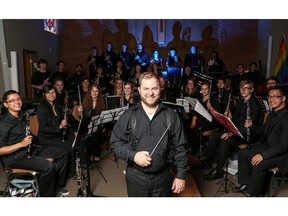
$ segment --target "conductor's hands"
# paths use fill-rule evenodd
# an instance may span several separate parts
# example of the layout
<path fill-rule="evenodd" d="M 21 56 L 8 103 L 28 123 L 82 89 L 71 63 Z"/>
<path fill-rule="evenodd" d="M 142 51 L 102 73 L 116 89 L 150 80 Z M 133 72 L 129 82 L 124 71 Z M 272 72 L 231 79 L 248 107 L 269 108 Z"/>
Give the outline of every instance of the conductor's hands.
<path fill-rule="evenodd" d="M 184 191 L 185 187 L 185 180 L 180 179 L 176 178 L 175 178 L 173 182 L 172 186 L 171 190 L 172 188 L 173 193 L 178 193 L 178 194 L 183 191 Z"/>
<path fill-rule="evenodd" d="M 134 161 L 136 164 L 142 167 L 146 167 L 150 165 L 152 160 L 152 158 L 150 156 L 148 151 L 142 151 L 138 152 L 135 154 Z"/>

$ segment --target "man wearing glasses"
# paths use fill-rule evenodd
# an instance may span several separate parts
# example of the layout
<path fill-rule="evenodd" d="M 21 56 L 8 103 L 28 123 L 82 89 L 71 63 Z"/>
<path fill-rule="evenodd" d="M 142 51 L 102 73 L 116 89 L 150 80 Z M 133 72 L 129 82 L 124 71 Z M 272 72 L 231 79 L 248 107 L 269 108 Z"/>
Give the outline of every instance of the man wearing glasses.
<path fill-rule="evenodd" d="M 258 128 L 257 132 L 263 139 L 260 144 L 254 145 L 249 149 L 244 149 L 238 152 L 238 181 L 240 185 L 239 187 L 235 187 L 233 190 L 237 192 L 241 192 L 247 189 L 247 192 L 252 196 L 263 196 L 267 187 L 268 170 L 274 167 L 287 168 L 288 162 L 287 157 L 288 159 L 288 111 L 285 104 L 286 100 L 286 89 L 280 86 L 276 86 L 269 89 L 268 96 L 268 103 L 272 108 L 272 112 L 270 112 L 264 125 L 260 128 Z"/>
<path fill-rule="evenodd" d="M 50 147 L 44 147 L 44 146 L 32 149 L 30 158 L 28 155 L 27 147 L 32 143 L 32 136 L 26 131 L 29 126 L 26 119 L 23 111 L 21 111 L 22 105 L 22 101 L 18 91 L 10 90 L 4 93 L 2 98 L 3 104 L 6 110 L 0 122 L 0 155 L 4 155 L 7 162 L 10 168 L 14 168 L 31 170 L 39 172 L 39 188 L 41 197 L 53 197 L 57 195 L 62 196 L 61 191 L 65 191 L 61 188 L 65 185 L 66 181 L 65 177 L 68 158 L 67 152 L 60 148 Z M 47 160 L 47 158 L 53 158 L 53 163 Z"/>
<path fill-rule="evenodd" d="M 234 115 L 231 119 L 234 124 L 242 135 L 244 137 L 242 138 L 236 135 L 229 131 L 223 132 L 218 132 L 212 135 L 205 154 L 206 157 L 204 161 L 205 166 L 207 167 L 211 166 L 211 163 L 218 151 L 218 155 L 217 166 L 211 170 L 208 174 L 204 175 L 204 180 L 213 180 L 223 178 L 223 168 L 231 151 L 241 144 L 247 144 L 255 142 L 256 138 L 253 133 L 254 129 L 259 123 L 261 119 L 262 112 L 258 103 L 254 96 L 251 94 L 254 90 L 252 81 L 248 79 L 240 81 L 239 86 L 241 97 L 236 103 Z M 247 112 L 249 107 L 249 113 Z"/>

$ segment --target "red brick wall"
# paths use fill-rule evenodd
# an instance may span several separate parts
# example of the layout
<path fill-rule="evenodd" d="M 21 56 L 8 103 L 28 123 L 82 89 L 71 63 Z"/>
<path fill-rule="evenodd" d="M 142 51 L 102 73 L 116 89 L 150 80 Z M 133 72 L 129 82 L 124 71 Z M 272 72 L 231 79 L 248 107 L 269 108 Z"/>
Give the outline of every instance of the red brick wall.
<path fill-rule="evenodd" d="M 258 42 L 258 20 L 219 20 L 218 25 L 219 53 L 221 58 L 224 62 L 226 66 L 226 70 L 231 71 L 235 71 L 238 63 L 243 63 L 246 69 L 248 69 L 251 62 L 254 61 L 258 62 L 257 56 Z"/>
<path fill-rule="evenodd" d="M 98 20 L 62 20 L 62 29 L 60 33 L 60 54 L 61 58 L 66 64 L 66 70 L 70 72 L 74 72 L 75 66 L 77 63 L 81 63 L 85 71 L 89 71 L 86 64 L 87 58 L 91 53 L 91 48 L 94 46 L 98 48 L 101 54 L 102 42 L 102 26 Z"/>
<path fill-rule="evenodd" d="M 216 48 L 219 53 L 219 55 L 225 64 L 227 71 L 235 71 L 238 63 L 243 63 L 247 69 L 249 64 L 253 61 L 258 62 L 257 56 L 258 34 L 258 20 L 218 20 L 218 29 L 214 30 L 218 32 L 218 38 L 211 38 L 211 40 L 207 41 L 203 38 L 202 45 L 205 52 L 203 52 L 205 61 L 209 60 L 211 51 Z M 86 61 L 92 46 L 96 46 L 99 50 L 100 55 L 102 52 L 102 48 L 105 47 L 104 40 L 102 37 L 103 28 L 99 20 L 62 20 L 62 29 L 60 33 L 60 40 L 61 48 L 60 56 L 66 63 L 67 70 L 73 72 L 76 63 L 82 63 L 86 72 L 87 70 Z M 114 37 L 110 39 L 113 44 L 118 44 L 123 42 L 120 37 Z M 184 55 L 189 49 L 188 45 L 185 51 L 179 50 L 178 53 L 182 53 L 180 57 L 184 60 Z M 169 48 L 160 48 L 162 53 L 168 53 Z M 154 49 L 153 47 L 145 47 L 145 50 L 150 51 Z M 152 29 L 155 35 L 157 33 L 157 29 Z M 166 28 L 172 28 L 172 26 L 166 26 Z M 137 25 L 137 20 L 135 20 L 135 25 Z M 197 20 L 193 20 L 193 22 L 197 22 Z M 215 43 L 211 42 L 217 42 L 215 48 Z"/>

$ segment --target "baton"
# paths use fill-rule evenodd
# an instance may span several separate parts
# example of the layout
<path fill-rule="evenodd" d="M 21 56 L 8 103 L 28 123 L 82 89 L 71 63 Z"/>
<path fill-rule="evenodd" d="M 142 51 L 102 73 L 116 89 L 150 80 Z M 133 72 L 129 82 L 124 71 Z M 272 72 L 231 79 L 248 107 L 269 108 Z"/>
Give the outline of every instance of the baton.
<path fill-rule="evenodd" d="M 153 154 L 157 147 L 160 143 L 167 132 L 171 125 L 171 123 L 170 123 L 160 138 L 156 145 L 152 151 L 150 155 L 151 158 Z"/>

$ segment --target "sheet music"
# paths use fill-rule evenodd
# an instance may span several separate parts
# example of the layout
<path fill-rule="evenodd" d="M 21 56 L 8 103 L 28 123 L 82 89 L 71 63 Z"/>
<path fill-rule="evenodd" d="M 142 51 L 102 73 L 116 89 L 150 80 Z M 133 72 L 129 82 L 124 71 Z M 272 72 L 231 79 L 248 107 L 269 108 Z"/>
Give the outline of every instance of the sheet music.
<path fill-rule="evenodd" d="M 203 106 L 196 98 L 187 97 L 183 97 L 192 105 L 190 106 L 194 107 L 194 110 L 205 118 L 209 121 L 212 122 L 212 116 Z"/>
<path fill-rule="evenodd" d="M 118 120 L 123 113 L 127 110 L 128 110 L 129 106 L 128 104 L 127 106 L 119 108 L 118 108 L 107 110 L 102 111 L 100 115 L 102 125 L 104 123 L 112 122 L 114 120 Z"/>
<path fill-rule="evenodd" d="M 212 113 L 212 114 L 219 123 L 221 124 L 227 129 L 236 135 L 242 138 L 244 138 L 243 136 L 234 124 L 231 119 L 224 115 L 215 111 L 213 112 Z"/>
<path fill-rule="evenodd" d="M 176 104 L 181 105 L 183 106 L 186 113 L 189 113 L 189 102 L 185 99 L 180 98 L 176 98 Z"/>
<path fill-rule="evenodd" d="M 101 124 L 100 119 L 100 115 L 96 115 L 98 116 L 93 116 L 90 121 L 90 122 L 87 127 L 88 131 L 87 130 L 87 135 L 89 135 L 96 132 L 98 128 L 98 125 Z"/>

